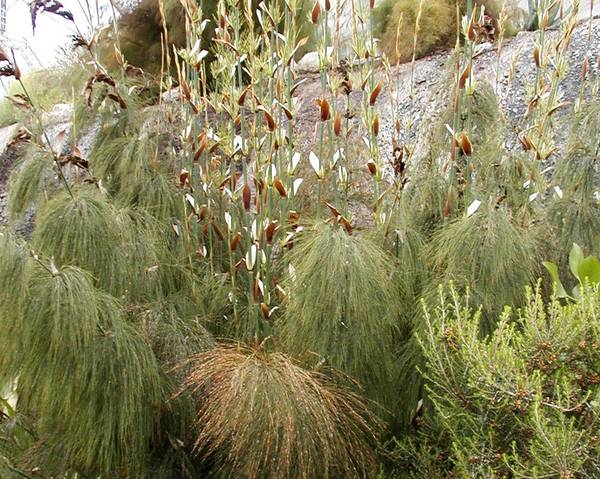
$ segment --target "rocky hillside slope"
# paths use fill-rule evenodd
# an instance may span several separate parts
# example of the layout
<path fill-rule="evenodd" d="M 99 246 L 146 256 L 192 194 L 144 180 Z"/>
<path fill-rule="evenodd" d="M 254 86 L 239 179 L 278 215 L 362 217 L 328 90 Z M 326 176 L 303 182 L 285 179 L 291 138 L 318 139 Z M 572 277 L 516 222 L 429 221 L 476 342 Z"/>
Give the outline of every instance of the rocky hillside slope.
<path fill-rule="evenodd" d="M 385 90 L 378 101 L 381 120 L 379 140 L 382 153 L 388 161 L 391 157 L 394 126 L 393 118 L 400 118 L 402 123 L 401 139 L 414 153 L 417 160 L 443 123 L 439 120 L 446 111 L 451 94 L 447 79 L 451 52 L 441 52 L 416 62 L 413 76 L 410 63 L 393 68 L 393 86 Z M 475 61 L 475 76 L 478 82 L 486 82 L 497 94 L 504 117 L 504 147 L 509 150 L 519 148 L 516 133 L 522 129 L 524 114 L 531 96 L 535 73 L 533 51 L 537 32 L 523 32 L 504 43 L 500 53 L 496 45 L 487 45 Z M 590 42 L 587 21 L 578 26 L 573 35 L 568 73 L 560 92 L 561 101 L 574 101 L 580 92 L 581 82 L 581 66 L 586 54 L 590 56 L 591 74 L 600 75 L 600 19 L 594 19 L 592 25 L 592 38 Z M 321 96 L 321 86 L 318 73 L 305 70 L 302 75 L 307 79 L 298 90 L 299 113 L 296 119 L 296 127 L 301 139 L 300 147 L 305 153 L 316 148 L 317 138 L 318 109 L 314 100 Z M 26 137 L 18 124 L 0 129 L 0 222 L 6 222 L 4 211 L 7 178 L 18 159 Z M 63 143 L 57 149 L 68 148 L 71 110 L 70 105 L 58 105 L 44 119 L 50 140 Z M 78 147 L 84 157 L 94 139 L 94 129 L 81 135 Z M 553 117 L 558 132 L 567 130 L 560 125 L 564 120 L 560 113 Z M 360 152 L 354 158 L 357 168 L 362 168 L 367 162 Z M 352 108 L 357 108 L 361 92 L 353 92 L 351 98 L 355 104 Z M 555 30 L 548 33 L 550 42 L 556 38 L 559 32 Z M 346 100 L 340 95 L 340 106 Z M 354 120 L 357 124 L 360 120 L 357 116 Z"/>

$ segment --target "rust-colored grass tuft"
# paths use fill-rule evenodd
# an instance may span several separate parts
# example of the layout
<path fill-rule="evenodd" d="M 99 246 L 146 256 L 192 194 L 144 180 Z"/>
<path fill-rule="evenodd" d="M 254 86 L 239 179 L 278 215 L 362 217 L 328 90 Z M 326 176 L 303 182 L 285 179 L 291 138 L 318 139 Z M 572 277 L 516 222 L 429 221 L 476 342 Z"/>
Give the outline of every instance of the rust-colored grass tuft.
<path fill-rule="evenodd" d="M 185 367 L 192 366 L 182 388 L 200 399 L 196 421 L 197 435 L 195 445 L 197 452 L 215 464 L 215 472 L 224 474 L 228 477 L 274 479 L 291 478 L 371 477 L 375 466 L 373 446 L 376 442 L 375 431 L 379 426 L 378 421 L 370 414 L 364 401 L 358 396 L 335 385 L 324 375 L 301 368 L 285 354 L 268 352 L 236 344 L 221 344 L 215 348 L 191 358 Z"/>

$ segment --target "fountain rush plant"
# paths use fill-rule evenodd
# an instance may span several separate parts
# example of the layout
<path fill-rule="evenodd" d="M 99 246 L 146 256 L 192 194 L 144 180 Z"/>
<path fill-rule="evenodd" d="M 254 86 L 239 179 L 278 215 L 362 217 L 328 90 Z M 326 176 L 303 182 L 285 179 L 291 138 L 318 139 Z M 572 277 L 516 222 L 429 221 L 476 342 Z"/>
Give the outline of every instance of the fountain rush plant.
<path fill-rule="evenodd" d="M 359 18 L 365 18 L 365 24 L 357 37 L 364 41 L 364 48 L 356 51 L 364 54 L 361 58 L 360 54 L 357 59 L 362 65 L 361 73 L 362 85 L 362 96 L 361 100 L 362 110 L 362 120 L 364 131 L 363 140 L 367 146 L 369 156 L 366 163 L 367 169 L 373 178 L 373 199 L 375 203 L 382 193 L 384 169 L 385 169 L 384 158 L 380 153 L 380 147 L 378 139 L 380 126 L 380 119 L 377 106 L 378 99 L 385 88 L 391 91 L 391 84 L 384 85 L 384 77 L 377 71 L 375 61 L 378 56 L 377 45 L 375 38 L 373 11 L 375 7 L 375 2 L 369 1 L 362 4 L 363 9 L 359 12 Z M 384 224 L 386 217 L 385 212 L 376 212 L 375 217 L 376 224 Z"/>
<path fill-rule="evenodd" d="M 518 213 L 526 206 L 531 211 L 536 204 L 530 205 L 528 195 L 523 193 L 522 184 L 513 165 L 514 158 L 503 157 L 499 129 L 493 125 L 499 113 L 493 88 L 473 79 L 473 59 L 477 52 L 477 28 L 483 19 L 476 20 L 478 11 L 474 9 L 457 24 L 465 38 L 464 48 L 457 42 L 453 101 L 451 103 L 451 154 L 444 164 L 438 165 L 440 153 L 434 147 L 430 153 L 431 158 L 424 159 L 418 167 L 409 172 L 412 177 L 401 200 L 399 210 L 403 212 L 405 218 L 399 222 L 399 232 L 407 232 L 416 227 L 425 242 L 421 247 L 421 259 L 432 266 L 431 284 L 454 279 L 463 287 L 472 286 L 476 291 L 476 299 L 484 304 L 486 311 L 480 329 L 485 334 L 494 330 L 497 315 L 506 302 L 518 304 L 522 295 L 521 284 L 530 284 L 539 268 L 539 260 L 535 260 L 540 249 L 538 225 Z M 407 324 L 413 324 L 400 345 L 401 380 L 402 385 L 400 427 L 405 428 L 410 425 L 419 409 L 428 403 L 422 379 L 417 369 L 423 362 L 415 334 L 422 328 L 423 318 L 418 308 L 408 308 L 405 312 Z M 508 294 L 503 297 L 495 297 L 497 291 L 493 288 L 487 291 L 481 287 L 499 266 L 494 262 L 505 259 L 503 255 L 513 258 L 500 266 L 518 283 L 518 289 L 512 289 L 512 283 L 507 282 Z M 425 281 L 423 290 L 418 293 L 429 299 L 435 296 Z M 465 271 L 465 251 L 469 251 L 470 267 Z M 450 244 L 447 239 L 455 234 L 461 239 Z M 449 165 L 452 171 L 449 178 L 443 173 Z M 495 247 L 482 238 L 495 239 Z M 455 267 L 450 267 L 449 257 L 454 257 Z M 445 186 L 447 192 L 442 199 L 440 192 Z M 465 241 L 473 243 L 471 249 L 465 247 Z M 401 250 L 406 247 L 411 248 L 411 243 L 401 246 Z M 472 249 L 480 252 L 471 257 Z M 421 178 L 420 169 L 426 173 Z"/>
<path fill-rule="evenodd" d="M 284 283 L 288 295 L 283 315 L 277 325 L 285 350 L 307 361 L 311 361 L 310 353 L 315 354 L 314 360 L 323 362 L 341 370 L 357 381 L 363 387 L 368 396 L 386 406 L 392 405 L 391 380 L 394 366 L 393 339 L 397 329 L 394 304 L 394 292 L 390 286 L 390 269 L 387 255 L 375 242 L 364 236 L 349 235 L 340 225 L 318 224 L 304 231 L 298 244 L 291 253 L 289 270 Z"/>
<path fill-rule="evenodd" d="M 568 71 L 569 55 L 569 48 L 573 31 L 578 24 L 579 0 L 575 1 L 569 13 L 561 22 L 560 36 L 553 42 L 549 43 L 547 34 L 552 7 L 561 6 L 563 2 L 550 2 L 550 0 L 540 0 L 538 6 L 538 15 L 542 18 L 536 42 L 533 48 L 533 58 L 536 68 L 535 91 L 531 92 L 531 97 L 524 119 L 527 123 L 518 136 L 524 150 L 531 156 L 529 178 L 529 183 L 538 193 L 542 193 L 546 190 L 547 182 L 542 172 L 542 166 L 557 150 L 554 137 L 552 117 L 569 103 L 560 100 L 560 86 Z"/>
<path fill-rule="evenodd" d="M 209 106 L 214 114 L 211 128 L 201 127 L 197 134 L 199 141 L 190 143 L 186 153 L 197 161 L 198 165 L 191 164 L 185 170 L 198 172 L 191 176 L 186 192 L 200 208 L 208 210 L 212 228 L 206 229 L 208 243 L 202 246 L 213 264 L 215 242 L 226 240 L 224 252 L 231 281 L 231 299 L 234 303 L 234 322 L 248 324 L 240 329 L 247 338 L 268 335 L 270 314 L 276 299 L 273 295 L 275 278 L 271 259 L 276 243 L 287 243 L 295 228 L 295 196 L 302 179 L 293 177 L 300 157 L 296 153 L 293 126 L 296 110 L 293 96 L 295 76 L 292 59 L 307 39 L 297 39 L 299 28 L 295 21 L 301 5 L 296 1 L 285 4 L 261 4 L 256 12 L 251 12 L 246 5 L 240 11 L 224 1 L 219 8 L 219 27 L 216 31 L 217 52 L 222 60 L 218 67 L 213 67 L 213 75 L 218 89 L 210 94 L 211 100 L 203 103 L 206 116 Z M 182 79 L 200 104 L 202 94 L 193 78 L 183 75 Z M 198 45 L 192 31 L 189 41 L 190 45 Z M 217 229 L 221 230 L 222 240 L 213 236 Z M 187 60 L 186 71 L 192 71 L 193 64 Z M 282 21 L 285 35 L 277 33 Z M 245 297 L 239 305 L 240 293 L 245 289 Z M 190 52 L 183 53 L 182 58 L 190 58 Z"/>
<path fill-rule="evenodd" d="M 358 477 L 371 477 L 375 470 L 374 451 L 378 421 L 369 411 L 368 406 L 360 397 L 334 384 L 331 379 L 321 373 L 305 371 L 284 353 L 266 351 L 264 343 L 254 348 L 232 344 L 223 344 L 205 353 L 190 358 L 190 372 L 183 385 L 184 390 L 204 398 L 197 415 L 198 431 L 196 446 L 199 453 L 211 460 L 216 476 L 255 478 Z"/>

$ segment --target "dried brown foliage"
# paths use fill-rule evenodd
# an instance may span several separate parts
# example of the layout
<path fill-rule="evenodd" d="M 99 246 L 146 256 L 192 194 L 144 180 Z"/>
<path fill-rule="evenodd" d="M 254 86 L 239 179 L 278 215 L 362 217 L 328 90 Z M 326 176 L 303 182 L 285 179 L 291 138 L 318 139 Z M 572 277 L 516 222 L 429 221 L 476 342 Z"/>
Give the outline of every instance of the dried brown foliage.
<path fill-rule="evenodd" d="M 375 465 L 373 448 L 378 422 L 368 411 L 367 406 L 361 398 L 336 386 L 323 374 L 302 369 L 283 353 L 272 353 L 239 345 L 224 344 L 190 359 L 191 370 L 182 388 L 199 398 L 200 404 L 196 422 L 197 431 L 196 448 L 199 454 L 214 462 L 216 470 L 229 477 L 246 478 L 303 478 L 370 477 Z"/>

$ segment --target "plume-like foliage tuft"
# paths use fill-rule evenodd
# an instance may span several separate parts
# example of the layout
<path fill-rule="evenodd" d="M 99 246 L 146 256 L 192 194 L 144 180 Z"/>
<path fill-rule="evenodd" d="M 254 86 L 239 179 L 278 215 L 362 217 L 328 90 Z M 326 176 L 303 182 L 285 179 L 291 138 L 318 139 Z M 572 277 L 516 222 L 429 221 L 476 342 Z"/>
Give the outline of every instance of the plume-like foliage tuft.
<path fill-rule="evenodd" d="M 427 254 L 442 280 L 453 280 L 458 287 L 469 287 L 475 300 L 483 305 L 482 331 L 488 332 L 493 329 L 498 315 L 507 304 L 517 305 L 521 303 L 523 298 L 523 286 L 534 282 L 539 269 L 540 261 L 540 248 L 533 231 L 525 227 L 517 226 L 507 211 L 502 208 L 496 208 L 492 205 L 482 205 L 475 214 L 462 216 L 443 227 L 434 235 Z"/>
<path fill-rule="evenodd" d="M 85 188 L 76 191 L 74 198 L 63 192 L 49 201 L 41 208 L 33 239 L 34 246 L 46 255 L 54 258 L 58 265 L 66 264 L 81 267 L 92 273 L 98 285 L 110 292 L 118 292 L 122 290 L 127 266 L 122 260 L 122 241 L 120 237 L 125 232 L 115 209 L 99 191 Z"/>
<path fill-rule="evenodd" d="M 597 133 L 600 126 L 600 101 L 588 103 L 583 111 L 573 115 L 572 122 L 573 126 L 566 151 L 559 159 L 555 178 L 556 188 L 563 193 L 555 196 L 550 209 L 550 215 L 558 234 L 560 250 L 564 258 L 574 242 L 578 244 L 591 253 L 596 254 L 600 253 L 598 242 L 600 235 L 600 210 L 596 196 L 599 184 L 598 177 L 600 170 L 598 159 L 600 144 Z"/>
<path fill-rule="evenodd" d="M 12 173 L 9 181 L 8 210 L 13 218 L 19 218 L 23 216 L 27 208 L 34 205 L 38 200 L 43 192 L 48 186 L 49 173 L 52 166 L 52 158 L 50 154 L 36 146 L 31 146 L 24 160 Z"/>
<path fill-rule="evenodd" d="M 0 348 L 2 352 L 0 356 L 0 389 L 14 380 L 20 359 L 21 343 L 18 327 L 22 320 L 23 310 L 28 297 L 28 283 L 32 268 L 30 256 L 25 243 L 19 242 L 8 231 L 2 230 L 0 234 L 0 332 Z"/>
<path fill-rule="evenodd" d="M 197 417 L 197 449 L 204 456 L 214 461 L 217 475 L 221 477 L 280 479 L 355 477 L 370 477 L 374 464 L 373 447 L 377 422 L 367 411 L 366 405 L 358 396 L 340 389 L 321 374 L 304 370 L 284 354 L 267 352 L 236 345 L 222 345 L 192 358 L 192 369 L 184 384 L 184 388 L 202 397 Z"/>
<path fill-rule="evenodd" d="M 385 402 L 385 386 L 389 384 L 393 363 L 391 349 L 396 323 L 391 283 L 390 260 L 377 244 L 365 237 L 348 235 L 341 227 L 320 224 L 306 234 L 290 258 L 290 272 L 286 281 L 289 296 L 280 330 L 286 350 L 296 355 L 313 352 L 358 381 L 374 399 Z"/>
<path fill-rule="evenodd" d="M 22 339 L 21 362 L 18 370 L 20 394 L 26 407 L 38 415 L 38 431 L 53 451 L 62 457 L 64 470 L 80 470 L 90 474 L 112 474 L 120 469 L 139 478 L 143 473 L 151 440 L 157 425 L 157 412 L 164 398 L 162 375 L 150 348 L 127 322 L 124 312 L 115 299 L 96 289 L 89 274 L 77 268 L 67 266 L 53 273 L 40 268 L 32 276 L 29 286 L 29 299 L 20 323 L 19 335 Z"/>

